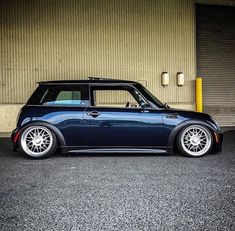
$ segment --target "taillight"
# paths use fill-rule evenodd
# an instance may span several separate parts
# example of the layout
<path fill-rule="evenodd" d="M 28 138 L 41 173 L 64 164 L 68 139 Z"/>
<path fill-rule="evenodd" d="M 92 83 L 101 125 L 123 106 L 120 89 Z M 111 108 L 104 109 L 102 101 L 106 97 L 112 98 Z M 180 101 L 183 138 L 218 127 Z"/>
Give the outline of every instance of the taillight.
<path fill-rule="evenodd" d="M 13 140 L 14 145 L 18 140 L 20 133 L 18 130 L 14 135 Z"/>

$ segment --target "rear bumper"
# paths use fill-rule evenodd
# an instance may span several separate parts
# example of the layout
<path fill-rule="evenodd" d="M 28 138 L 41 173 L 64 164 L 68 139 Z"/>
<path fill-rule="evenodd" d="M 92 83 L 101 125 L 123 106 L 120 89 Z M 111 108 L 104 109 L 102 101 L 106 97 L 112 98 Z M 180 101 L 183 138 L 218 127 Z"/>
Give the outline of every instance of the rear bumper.
<path fill-rule="evenodd" d="M 18 130 L 17 128 L 13 130 L 11 134 L 11 139 L 13 146 L 13 151 L 17 151 L 18 150 L 18 146 L 19 134 L 20 136 L 19 128 Z"/>

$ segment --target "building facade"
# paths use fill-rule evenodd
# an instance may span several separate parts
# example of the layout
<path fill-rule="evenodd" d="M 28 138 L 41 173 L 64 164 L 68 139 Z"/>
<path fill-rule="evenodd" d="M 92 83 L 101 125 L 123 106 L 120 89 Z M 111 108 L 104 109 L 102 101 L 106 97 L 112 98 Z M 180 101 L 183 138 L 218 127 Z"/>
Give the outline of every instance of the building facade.
<path fill-rule="evenodd" d="M 204 78 L 209 77 L 205 82 L 204 93 L 206 102 L 205 109 L 219 119 L 220 124 L 228 126 L 235 125 L 234 95 L 235 89 L 235 44 L 230 40 L 235 34 L 235 27 L 225 30 L 210 31 L 217 24 L 222 28 L 225 20 L 220 14 L 221 8 L 226 8 L 223 14 L 227 16 L 227 10 L 232 12 L 228 21 L 234 20 L 233 12 L 235 8 L 235 0 L 42 0 L 38 1 L 34 0 L 19 1 L 15 0 L 2 0 L 0 8 L 0 31 L 1 35 L 0 46 L 1 50 L 0 55 L 0 132 L 8 132 L 14 128 L 17 113 L 36 87 L 38 81 L 66 79 L 84 79 L 90 76 L 106 77 L 131 80 L 135 80 L 141 82 L 161 100 L 167 102 L 170 106 L 195 110 L 195 79 L 199 74 Z M 223 35 L 227 33 L 227 44 L 214 59 L 213 46 L 208 46 L 213 40 L 212 32 Z M 217 90 L 209 93 L 210 87 L 218 70 L 207 70 L 207 66 L 213 67 L 213 61 L 218 65 L 220 57 L 226 57 L 228 61 L 221 66 L 219 75 L 215 77 L 218 84 L 212 87 Z M 209 27 L 210 18 L 206 18 L 207 10 L 211 12 L 213 6 L 217 8 L 218 23 Z M 166 87 L 162 87 L 160 74 L 165 71 L 169 72 L 170 84 Z M 177 72 L 184 72 L 185 82 L 183 87 L 177 87 L 176 76 Z M 219 99 L 227 92 L 226 98 L 220 100 L 220 106 L 212 102 L 213 95 L 219 91 Z M 229 105 L 224 109 L 221 105 L 227 99 Z M 220 81 L 224 82 L 223 77 L 227 81 L 225 85 L 220 85 Z M 215 49 L 221 45 L 217 41 Z M 226 118 L 231 118 L 232 122 L 227 122 Z M 222 37 L 220 41 L 224 44 Z M 222 76 L 222 72 L 227 76 Z"/>

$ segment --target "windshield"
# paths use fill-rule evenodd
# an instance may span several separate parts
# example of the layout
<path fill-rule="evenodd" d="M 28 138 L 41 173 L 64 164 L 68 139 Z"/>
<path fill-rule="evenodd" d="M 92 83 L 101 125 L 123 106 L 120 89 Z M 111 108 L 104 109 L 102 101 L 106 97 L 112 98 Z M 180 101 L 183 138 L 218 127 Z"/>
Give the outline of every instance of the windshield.
<path fill-rule="evenodd" d="M 148 100 L 152 103 L 158 107 L 163 108 L 165 108 L 165 105 L 158 99 L 146 88 L 140 84 L 139 86 L 138 84 L 138 89 L 142 92 L 147 99 Z"/>

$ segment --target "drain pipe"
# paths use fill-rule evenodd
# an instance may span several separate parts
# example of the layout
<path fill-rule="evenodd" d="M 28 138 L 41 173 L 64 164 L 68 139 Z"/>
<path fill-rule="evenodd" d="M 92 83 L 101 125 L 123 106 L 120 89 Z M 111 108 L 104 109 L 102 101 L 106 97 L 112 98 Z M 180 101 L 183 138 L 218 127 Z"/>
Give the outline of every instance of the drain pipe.
<path fill-rule="evenodd" d="M 196 110 L 197 112 L 201 112 L 203 111 L 203 107 L 202 92 L 202 79 L 201 77 L 197 77 L 196 80 Z"/>

